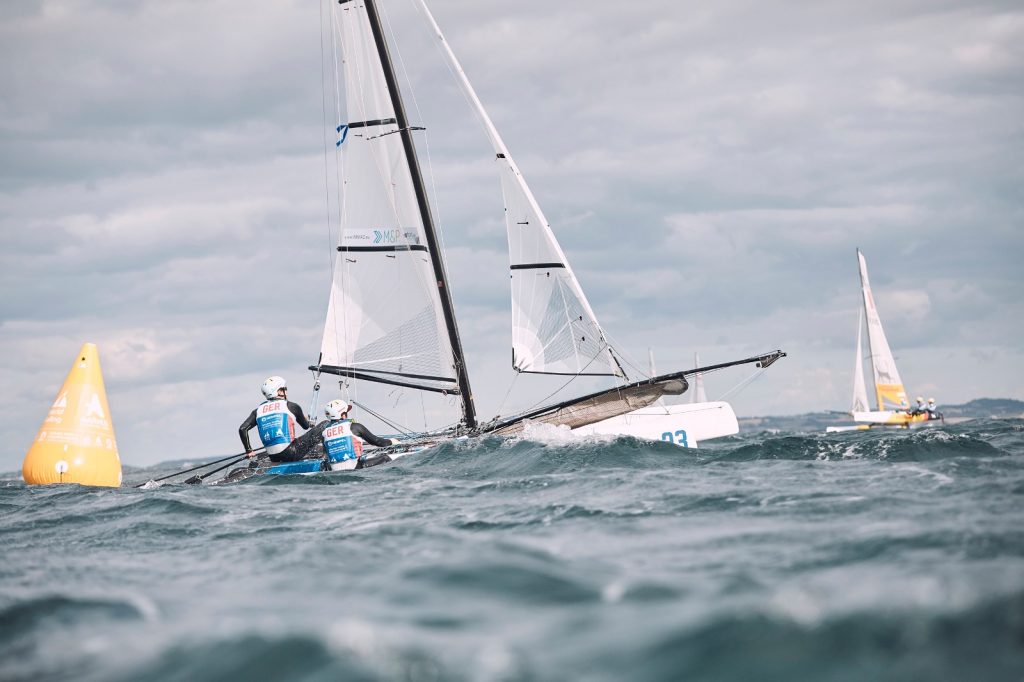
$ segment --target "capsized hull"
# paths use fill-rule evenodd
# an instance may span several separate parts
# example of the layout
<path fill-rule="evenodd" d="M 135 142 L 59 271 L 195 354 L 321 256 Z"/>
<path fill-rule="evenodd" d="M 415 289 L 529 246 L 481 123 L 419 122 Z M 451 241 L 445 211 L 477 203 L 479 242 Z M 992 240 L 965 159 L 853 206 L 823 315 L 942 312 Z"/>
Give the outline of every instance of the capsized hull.
<path fill-rule="evenodd" d="M 721 401 L 663 406 L 654 405 L 589 425 L 576 428 L 572 431 L 579 434 L 626 435 L 644 439 L 669 442 L 684 447 L 696 447 L 698 442 L 738 433 L 739 427 L 735 412 L 729 403 Z"/>

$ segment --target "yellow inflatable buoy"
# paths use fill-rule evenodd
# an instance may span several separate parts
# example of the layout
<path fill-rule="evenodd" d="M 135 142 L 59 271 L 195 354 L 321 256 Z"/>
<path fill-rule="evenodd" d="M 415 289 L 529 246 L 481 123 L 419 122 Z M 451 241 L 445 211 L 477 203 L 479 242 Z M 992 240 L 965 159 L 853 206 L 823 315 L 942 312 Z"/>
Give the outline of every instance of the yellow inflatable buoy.
<path fill-rule="evenodd" d="M 76 483 L 84 485 L 118 487 L 122 480 L 121 467 L 96 346 L 87 342 L 82 347 L 52 406 L 24 460 L 22 473 L 25 481 L 30 484 Z"/>

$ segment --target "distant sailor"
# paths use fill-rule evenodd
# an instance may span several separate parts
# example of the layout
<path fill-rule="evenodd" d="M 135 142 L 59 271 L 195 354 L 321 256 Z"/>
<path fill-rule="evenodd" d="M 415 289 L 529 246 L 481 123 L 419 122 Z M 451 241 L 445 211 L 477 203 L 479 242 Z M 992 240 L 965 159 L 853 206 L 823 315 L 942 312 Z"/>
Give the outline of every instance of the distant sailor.
<path fill-rule="evenodd" d="M 375 435 L 364 426 L 348 418 L 351 407 L 345 400 L 335 399 L 325 405 L 325 415 L 328 420 L 316 427 L 322 437 L 327 465 L 332 470 L 357 469 L 390 461 L 390 457 L 384 454 L 369 458 L 364 458 L 362 448 L 364 442 L 380 447 L 398 444 L 399 440 L 381 438 Z"/>
<path fill-rule="evenodd" d="M 941 413 L 938 412 L 936 403 L 935 399 L 930 397 L 927 404 L 927 412 L 930 420 L 935 420 L 941 418 Z"/>
<path fill-rule="evenodd" d="M 919 395 L 916 399 L 916 405 L 907 412 L 912 416 L 915 416 L 923 414 L 927 411 L 926 405 L 923 397 Z"/>
<path fill-rule="evenodd" d="M 295 438 L 295 424 L 305 429 L 311 429 L 310 425 L 300 406 L 287 400 L 287 388 L 285 379 L 279 376 L 271 376 L 262 383 L 261 390 L 266 400 L 257 407 L 239 427 L 239 435 L 248 458 L 252 458 L 255 454 L 249 440 L 249 432 L 253 427 L 258 428 L 261 441 L 267 453 L 272 461 L 288 461 L 281 458 L 281 454 L 286 450 Z"/>

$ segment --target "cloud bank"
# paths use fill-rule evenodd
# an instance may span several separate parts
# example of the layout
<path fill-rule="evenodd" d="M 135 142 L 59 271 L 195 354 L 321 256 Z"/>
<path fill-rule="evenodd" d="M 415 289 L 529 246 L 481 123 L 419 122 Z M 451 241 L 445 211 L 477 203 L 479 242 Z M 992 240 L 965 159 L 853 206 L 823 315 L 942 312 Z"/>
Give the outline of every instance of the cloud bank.
<path fill-rule="evenodd" d="M 865 251 L 882 318 L 908 388 L 950 403 L 982 396 L 1022 397 L 1024 209 L 1024 11 L 1014 2 L 715 3 L 700 7 L 664 1 L 569 3 L 437 0 L 432 9 L 541 203 L 603 325 L 641 367 L 652 347 L 660 370 L 690 366 L 695 351 L 709 364 L 780 347 L 791 355 L 731 400 L 745 415 L 847 408 L 859 297 L 854 248 Z M 54 1 L 7 3 L 0 12 L 0 224 L 5 246 L 0 255 L 0 367 L 14 399 L 0 422 L 0 470 L 17 468 L 81 342 L 98 343 L 124 462 L 140 465 L 174 457 L 204 457 L 238 450 L 236 427 L 259 399 L 258 384 L 270 373 L 289 377 L 293 399 L 307 404 L 328 292 L 332 242 L 324 186 L 335 181 L 332 161 L 325 168 L 320 19 L 316 2 L 276 2 L 249 13 L 228 2 Z M 385 4 L 412 116 L 429 129 L 418 141 L 429 171 L 479 411 L 486 417 L 530 404 L 561 384 L 522 376 L 511 384 L 506 245 L 498 181 L 485 138 L 411 2 Z M 419 397 L 368 388 L 363 400 L 411 426 L 452 406 L 420 404 Z M 709 397 L 719 396 L 748 375 L 740 370 L 707 378 Z"/>

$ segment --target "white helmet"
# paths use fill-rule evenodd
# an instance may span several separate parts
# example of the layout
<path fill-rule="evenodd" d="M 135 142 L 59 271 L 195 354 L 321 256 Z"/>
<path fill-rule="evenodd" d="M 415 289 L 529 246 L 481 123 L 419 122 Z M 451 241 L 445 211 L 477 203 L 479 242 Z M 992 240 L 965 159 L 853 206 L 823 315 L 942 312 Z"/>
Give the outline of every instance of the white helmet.
<path fill-rule="evenodd" d="M 929 405 L 930 404 L 934 404 L 935 403 L 935 399 L 930 397 L 928 400 Z"/>
<path fill-rule="evenodd" d="M 335 420 L 340 419 L 350 410 L 350 405 L 345 400 L 337 399 L 329 402 L 325 405 L 325 414 L 328 419 Z"/>
<path fill-rule="evenodd" d="M 917 398 L 916 396 L 916 401 L 920 403 L 923 402 L 924 402 L 924 398 L 922 396 L 918 396 Z"/>
<path fill-rule="evenodd" d="M 264 396 L 269 400 L 277 397 L 278 391 L 286 388 L 286 380 L 279 376 L 271 376 L 264 381 L 261 387 L 261 390 Z"/>

